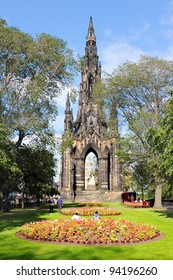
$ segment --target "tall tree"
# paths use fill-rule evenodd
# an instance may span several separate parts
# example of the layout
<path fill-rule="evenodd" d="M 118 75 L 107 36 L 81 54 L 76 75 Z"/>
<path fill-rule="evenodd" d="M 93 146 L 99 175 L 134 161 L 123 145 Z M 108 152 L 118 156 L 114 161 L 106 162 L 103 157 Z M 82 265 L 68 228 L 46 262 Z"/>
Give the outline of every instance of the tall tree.
<path fill-rule="evenodd" d="M 23 175 L 23 184 L 19 187 L 21 188 L 19 190 L 22 194 L 24 198 L 24 194 L 34 194 L 36 195 L 38 204 L 39 204 L 39 200 L 44 193 L 48 186 L 53 186 L 53 181 L 55 174 L 55 167 L 56 161 L 53 154 L 47 150 L 37 147 L 32 147 L 22 146 L 19 150 L 17 163 Z M 23 201 L 22 208 L 24 208 L 24 199 Z"/>
<path fill-rule="evenodd" d="M 173 150 L 173 92 L 171 91 L 168 93 L 170 94 L 170 98 L 167 103 L 165 115 L 161 123 L 160 127 L 154 127 L 147 130 L 146 136 L 149 144 L 153 152 L 153 153 L 157 154 L 157 159 L 160 163 L 159 168 L 159 172 L 161 173 L 165 183 L 166 187 L 166 196 L 167 194 L 171 196 L 173 195 L 173 156 L 172 158 Z"/>
<path fill-rule="evenodd" d="M 6 132 L 0 123 L 0 201 L 0 208 L 4 211 L 8 211 L 9 209 L 8 197 L 10 192 L 11 191 L 15 190 L 16 186 L 16 185 L 21 183 L 23 179 L 22 173 L 16 162 L 17 155 L 16 154 L 16 147 L 14 143 L 10 140 Z M 2 193 L 2 198 L 1 196 Z"/>
<path fill-rule="evenodd" d="M 17 146 L 20 146 L 26 136 L 33 136 L 38 139 L 42 139 L 50 141 L 52 134 L 52 130 L 50 123 L 57 114 L 57 109 L 55 105 L 55 99 L 59 94 L 63 86 L 69 84 L 72 80 L 74 76 L 76 68 L 75 60 L 73 58 L 73 52 L 67 47 L 67 43 L 62 40 L 44 33 L 39 35 L 34 39 L 29 35 L 16 28 L 8 26 L 4 20 L 0 20 L 0 113 L 3 118 L 4 127 L 10 129 L 12 134 L 17 136 Z"/>
<path fill-rule="evenodd" d="M 138 63 L 126 63 L 122 65 L 110 75 L 109 75 L 102 81 L 104 92 L 102 91 L 98 94 L 97 86 L 96 84 L 95 93 L 97 97 L 102 93 L 102 98 L 108 106 L 107 109 L 112 110 L 112 106 L 111 103 L 114 97 L 116 101 L 116 106 L 119 116 L 119 120 L 125 127 L 124 131 L 129 130 L 137 141 L 138 148 L 146 159 L 147 156 L 152 167 L 151 169 L 154 175 L 155 187 L 155 203 L 154 207 L 158 208 L 162 207 L 161 199 L 162 191 L 163 179 L 160 172 L 158 172 L 160 163 L 157 159 L 157 154 L 152 152 L 152 150 L 146 139 L 145 131 L 150 127 L 159 127 L 165 112 L 165 101 L 169 98 L 167 92 L 173 87 L 173 62 L 151 57 L 142 56 Z M 121 121 L 125 121 L 125 124 Z"/>
<path fill-rule="evenodd" d="M 173 91 L 170 91 L 171 98 L 170 99 L 166 108 L 166 113 L 163 120 L 162 125 L 163 137 L 161 138 L 160 139 L 160 144 L 163 148 L 164 147 L 163 153 L 161 153 L 162 158 L 163 156 L 163 161 L 161 167 L 161 168 L 165 175 L 166 173 L 166 178 L 171 188 L 171 193 L 173 194 L 173 149 Z"/>
<path fill-rule="evenodd" d="M 21 178 L 21 186 L 25 183 L 24 173 L 22 170 L 22 164 L 17 163 L 17 157 L 19 158 L 21 149 L 25 138 L 28 137 L 34 142 L 38 143 L 45 150 L 49 145 L 49 149 L 54 143 L 54 132 L 51 123 L 55 118 L 58 113 L 55 100 L 62 91 L 62 87 L 70 85 L 76 72 L 76 63 L 73 57 L 73 52 L 67 47 L 67 43 L 61 39 L 43 33 L 34 38 L 28 34 L 21 31 L 17 28 L 9 26 L 5 20 L 0 19 L 0 113 L 1 127 L 6 133 L 1 144 L 0 156 L 1 180 L 0 186 L 3 193 L 7 197 L 13 183 L 17 186 L 19 183 L 17 178 Z M 35 170 L 40 170 L 39 161 L 35 166 Z M 16 148 L 9 137 L 13 138 L 16 142 Z M 37 182 L 44 179 L 37 176 Z M 45 162 L 48 162 L 44 156 Z M 44 177 L 45 174 L 40 172 Z M 50 169 L 48 169 L 51 175 Z"/>

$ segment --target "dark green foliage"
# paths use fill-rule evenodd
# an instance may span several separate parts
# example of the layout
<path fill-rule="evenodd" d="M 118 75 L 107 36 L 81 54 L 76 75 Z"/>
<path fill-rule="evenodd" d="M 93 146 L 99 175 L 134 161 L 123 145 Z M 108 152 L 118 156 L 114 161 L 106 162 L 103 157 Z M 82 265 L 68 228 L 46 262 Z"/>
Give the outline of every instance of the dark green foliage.
<path fill-rule="evenodd" d="M 17 157 L 16 150 L 16 145 L 9 138 L 1 124 L 0 127 L 0 198 L 2 193 L 2 201 L 0 204 L 0 209 L 4 209 L 2 210 L 7 211 L 9 210 L 8 199 L 9 192 L 15 190 L 16 185 L 21 183 L 22 179 L 22 173 L 16 162 Z"/>
<path fill-rule="evenodd" d="M 35 194 L 39 197 L 43 192 L 52 187 L 55 170 L 55 162 L 53 152 L 56 144 L 55 142 L 54 131 L 51 124 L 57 115 L 56 99 L 62 91 L 62 87 L 70 85 L 76 72 L 76 62 L 73 57 L 73 51 L 67 47 L 67 43 L 63 40 L 44 33 L 38 35 L 35 39 L 28 34 L 21 31 L 17 28 L 9 26 L 5 20 L 0 19 L 0 119 L 1 123 L 0 130 L 0 190 L 7 203 L 3 210 L 8 210 L 8 196 L 11 191 L 20 191 L 24 196 L 24 192 Z M 26 146 L 26 139 L 28 144 Z"/>
<path fill-rule="evenodd" d="M 148 142 L 154 154 L 157 155 L 157 162 L 158 160 L 160 164 L 159 167 L 159 171 L 162 176 L 164 179 L 164 188 L 163 193 L 165 198 L 172 198 L 173 194 L 173 103 L 172 90 L 170 93 L 170 98 L 168 101 L 164 118 L 162 120 L 160 127 L 150 128 L 147 132 L 146 134 Z"/>
<path fill-rule="evenodd" d="M 43 194 L 47 193 L 47 189 L 48 187 L 53 185 L 53 181 L 55 174 L 55 167 L 56 162 L 52 153 L 46 150 L 37 148 L 29 147 L 23 146 L 25 147 L 21 147 L 18 151 L 18 164 L 20 168 L 23 175 L 23 190 L 21 190 L 25 193 L 31 194 L 35 194 L 37 197 L 39 202 L 39 199 L 42 195 Z"/>

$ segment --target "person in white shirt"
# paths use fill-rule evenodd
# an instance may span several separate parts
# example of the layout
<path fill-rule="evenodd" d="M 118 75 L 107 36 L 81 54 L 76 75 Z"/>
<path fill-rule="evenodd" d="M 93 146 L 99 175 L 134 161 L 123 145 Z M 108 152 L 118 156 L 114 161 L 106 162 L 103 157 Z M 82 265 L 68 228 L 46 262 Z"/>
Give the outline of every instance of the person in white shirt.
<path fill-rule="evenodd" d="M 82 220 L 82 219 L 77 212 L 72 216 L 72 220 Z"/>
<path fill-rule="evenodd" d="M 100 215 L 99 217 L 98 211 L 96 211 L 93 217 L 94 220 L 100 220 Z"/>

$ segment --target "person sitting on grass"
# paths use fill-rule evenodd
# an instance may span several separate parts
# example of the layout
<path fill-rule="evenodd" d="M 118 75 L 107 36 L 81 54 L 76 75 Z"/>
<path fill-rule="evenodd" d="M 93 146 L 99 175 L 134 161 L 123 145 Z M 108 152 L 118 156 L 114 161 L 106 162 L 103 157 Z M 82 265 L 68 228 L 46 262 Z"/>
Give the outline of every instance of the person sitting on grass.
<path fill-rule="evenodd" d="M 72 220 L 77 220 L 75 221 L 79 220 L 83 220 L 82 219 L 77 212 L 72 216 Z"/>
<path fill-rule="evenodd" d="M 98 211 L 96 211 L 93 217 L 94 220 L 100 220 L 100 215 L 99 217 Z"/>

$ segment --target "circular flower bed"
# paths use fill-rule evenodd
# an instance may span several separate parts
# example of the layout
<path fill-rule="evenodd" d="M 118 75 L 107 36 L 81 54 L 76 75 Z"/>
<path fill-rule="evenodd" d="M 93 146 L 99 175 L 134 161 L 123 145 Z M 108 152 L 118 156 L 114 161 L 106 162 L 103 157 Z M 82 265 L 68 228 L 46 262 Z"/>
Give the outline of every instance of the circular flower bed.
<path fill-rule="evenodd" d="M 64 215 L 68 215 L 72 216 L 73 215 L 77 212 L 80 216 L 93 216 L 96 210 L 97 211 L 98 211 L 100 216 L 111 216 L 120 215 L 121 213 L 121 212 L 115 209 L 105 208 L 101 207 L 101 208 L 96 207 L 98 208 L 81 208 L 77 209 L 76 207 L 76 209 L 74 208 L 66 210 L 62 210 L 61 214 L 62 213 Z"/>
<path fill-rule="evenodd" d="M 134 223 L 129 221 L 121 220 L 114 220 L 110 218 L 108 219 L 104 219 L 99 221 L 95 221 L 91 219 L 85 219 L 77 221 L 69 220 L 65 219 L 47 220 L 25 224 L 21 228 L 20 236 L 30 239 L 42 241 L 50 241 L 67 243 L 82 244 L 105 245 L 103 244 L 111 245 L 127 243 L 137 243 L 152 240 L 157 237 L 161 235 L 159 231 L 155 227 L 147 225 L 143 225 L 139 223 Z"/>

